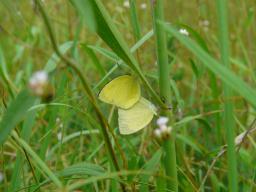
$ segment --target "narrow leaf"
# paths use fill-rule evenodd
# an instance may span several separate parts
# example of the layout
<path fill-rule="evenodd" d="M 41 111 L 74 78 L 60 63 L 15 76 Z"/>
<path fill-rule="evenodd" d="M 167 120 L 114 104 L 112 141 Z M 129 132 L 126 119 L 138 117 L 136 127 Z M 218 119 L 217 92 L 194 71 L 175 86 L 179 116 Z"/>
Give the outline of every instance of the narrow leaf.
<path fill-rule="evenodd" d="M 0 123 L 0 145 L 2 145 L 4 143 L 12 129 L 14 129 L 17 124 L 22 121 L 23 118 L 25 117 L 28 110 L 34 103 L 35 101 L 35 97 L 34 97 L 30 94 L 28 90 L 23 90 L 25 91 L 20 92 L 16 98 L 11 102 L 7 109 L 7 110 L 4 115 L 3 118 Z"/>

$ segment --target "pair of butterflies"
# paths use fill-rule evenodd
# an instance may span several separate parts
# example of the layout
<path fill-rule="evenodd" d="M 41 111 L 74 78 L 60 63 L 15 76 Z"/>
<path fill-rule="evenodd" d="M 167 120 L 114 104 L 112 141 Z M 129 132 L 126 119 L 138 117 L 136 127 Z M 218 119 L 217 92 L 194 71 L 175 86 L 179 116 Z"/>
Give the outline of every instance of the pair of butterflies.
<path fill-rule="evenodd" d="M 104 102 L 110 104 L 115 105 L 118 109 L 118 120 L 120 134 L 127 135 L 137 132 L 147 126 L 151 121 L 156 113 L 156 109 L 152 103 L 141 96 L 141 92 L 140 85 L 138 81 L 135 77 L 128 75 L 125 75 L 117 77 L 104 86 L 99 95 L 99 99 Z"/>

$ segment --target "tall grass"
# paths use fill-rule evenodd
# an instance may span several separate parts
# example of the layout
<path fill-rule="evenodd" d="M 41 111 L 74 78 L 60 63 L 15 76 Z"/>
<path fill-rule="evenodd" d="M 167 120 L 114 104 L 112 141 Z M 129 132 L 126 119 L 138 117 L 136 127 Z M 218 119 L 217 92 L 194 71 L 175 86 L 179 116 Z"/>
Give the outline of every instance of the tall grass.
<path fill-rule="evenodd" d="M 235 121 L 233 113 L 233 107 L 232 101 L 227 101 L 225 102 L 224 107 L 224 125 L 226 132 L 226 138 L 228 147 L 227 151 L 228 159 L 228 164 L 229 172 L 228 170 L 229 186 L 229 190 L 234 192 L 238 191 L 237 171 L 236 162 L 235 139 L 234 141 L 235 135 Z M 219 39 L 220 45 L 221 59 L 222 63 L 228 68 L 230 68 L 230 64 L 229 57 L 230 59 L 229 48 L 229 36 L 227 12 L 227 1 L 225 0 L 217 0 L 216 3 L 217 3 L 217 7 L 219 28 Z M 224 84 L 223 86 L 224 94 L 225 98 L 232 98 L 232 91 L 228 85 Z"/>
<path fill-rule="evenodd" d="M 168 105 L 172 105 L 172 99 L 171 86 L 169 78 L 170 73 L 169 69 L 167 43 L 166 33 L 163 28 L 159 23 L 159 21 L 164 21 L 164 0 L 159 0 L 152 3 L 153 10 L 154 32 L 155 30 L 157 51 L 158 74 L 160 91 L 160 95 L 163 101 Z M 178 191 L 178 187 L 176 161 L 175 137 L 175 132 L 171 132 L 171 137 L 164 141 L 163 145 L 164 153 L 163 161 L 164 163 L 166 175 L 172 179 L 172 182 L 167 182 L 168 189 L 174 191 Z M 171 110 L 163 109 L 161 114 L 169 118 L 173 123 L 173 116 Z"/>
<path fill-rule="evenodd" d="M 239 191 L 252 192 L 256 190 L 255 173 L 256 148 L 255 135 L 255 114 L 256 100 L 254 63 L 256 45 L 252 42 L 256 32 L 254 5 L 253 1 L 197 1 L 159 0 L 153 1 L 127 0 L 124 6 L 122 0 L 103 0 L 15 1 L 1 0 L 0 5 L 0 166 L 0 191 L 24 191 L 28 192 L 43 191 L 104 191 L 108 192 L 131 191 L 147 192 L 152 191 Z M 98 100 L 97 95 L 107 82 L 122 74 L 131 74 L 139 80 L 142 95 L 155 105 L 157 114 L 149 125 L 142 130 L 129 136 L 120 134 L 118 128 L 118 115 L 116 107 L 106 105 Z M 41 69 L 48 73 L 50 86 L 54 91 L 54 97 L 41 100 L 33 95 L 28 85 L 33 73 Z M 155 135 L 156 121 L 161 115 L 169 118 L 168 126 L 172 127 L 171 133 L 161 139 Z"/>

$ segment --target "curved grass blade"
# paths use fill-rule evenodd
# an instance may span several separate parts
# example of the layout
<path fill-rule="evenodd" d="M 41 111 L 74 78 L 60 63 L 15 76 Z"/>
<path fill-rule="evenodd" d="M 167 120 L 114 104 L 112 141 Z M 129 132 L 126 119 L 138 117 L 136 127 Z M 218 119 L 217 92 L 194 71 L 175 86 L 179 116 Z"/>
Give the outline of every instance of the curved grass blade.
<path fill-rule="evenodd" d="M 23 90 L 23 91 L 19 93 L 17 97 L 11 102 L 6 111 L 1 122 L 0 123 L 0 145 L 2 145 L 8 137 L 10 132 L 17 126 L 17 124 L 21 122 L 26 115 L 28 110 L 34 103 L 36 99 L 35 97 L 30 94 L 28 90 Z"/>

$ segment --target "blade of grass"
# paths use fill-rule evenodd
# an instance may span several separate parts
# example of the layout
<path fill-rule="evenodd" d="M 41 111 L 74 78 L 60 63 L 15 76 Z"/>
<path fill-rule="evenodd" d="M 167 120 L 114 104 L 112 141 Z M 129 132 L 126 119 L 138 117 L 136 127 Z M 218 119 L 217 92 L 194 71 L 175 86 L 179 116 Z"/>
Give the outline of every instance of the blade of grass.
<path fill-rule="evenodd" d="M 136 1 L 134 0 L 129 0 L 130 6 L 130 14 L 131 20 L 134 36 L 135 36 L 135 40 L 136 40 L 140 39 L 141 35 L 140 25 L 139 24 L 136 8 Z"/>
<path fill-rule="evenodd" d="M 14 171 L 12 175 L 10 187 L 10 191 L 15 191 L 18 189 L 21 182 L 21 177 L 20 177 L 22 165 L 23 165 L 23 159 L 24 159 L 21 152 L 18 152 L 17 154 Z M 31 112 L 28 112 L 28 117 L 24 122 L 21 133 L 21 138 L 25 140 L 23 141 L 27 141 L 26 142 L 30 140 L 30 136 L 32 133 L 32 128 L 34 124 L 36 116 L 36 114 L 37 113 L 29 111 Z"/>
<path fill-rule="evenodd" d="M 54 52 L 46 64 L 44 68 L 45 71 L 49 73 L 53 72 L 56 68 L 58 63 L 60 62 L 61 58 L 55 53 Z M 62 54 L 65 54 L 71 47 L 72 49 L 73 42 L 71 41 L 67 41 L 69 42 L 66 42 L 59 46 L 59 49 Z"/>
<path fill-rule="evenodd" d="M 31 155 L 31 156 L 37 164 L 47 175 L 53 182 L 58 188 L 62 188 L 63 186 L 60 180 L 55 175 L 48 167 L 40 158 L 32 149 L 29 145 L 14 132 L 12 132 L 12 136 L 14 137 L 16 142 L 26 150 L 29 155 Z"/>
<path fill-rule="evenodd" d="M 17 89 L 11 80 L 7 71 L 6 60 L 5 61 L 4 53 L 1 47 L 0 48 L 0 73 L 1 77 L 6 84 L 8 89 L 8 90 L 13 97 L 14 97 L 15 92 Z"/>
<path fill-rule="evenodd" d="M 169 75 L 168 56 L 166 38 L 166 33 L 163 28 L 164 27 L 157 22 L 164 20 L 164 0 L 158 0 L 152 4 L 153 8 L 153 16 L 155 35 L 156 37 L 157 55 L 158 68 L 159 74 L 158 73 L 160 91 L 160 95 L 164 102 L 167 106 L 171 104 L 172 100 L 171 83 L 170 85 Z M 163 151 L 165 152 L 163 156 L 163 161 L 165 169 L 165 173 L 168 177 L 172 178 L 172 182 L 167 182 L 167 189 L 169 190 L 178 191 L 177 171 L 176 166 L 176 162 L 175 139 L 175 134 L 176 133 L 172 132 L 170 138 L 166 139 L 163 143 Z M 162 110 L 162 115 L 166 116 L 172 121 L 173 113 L 169 110 Z"/>
<path fill-rule="evenodd" d="M 229 187 L 229 191 L 236 192 L 238 191 L 237 168 L 236 155 L 234 139 L 235 135 L 235 120 L 233 114 L 233 106 L 232 101 L 227 98 L 232 98 L 232 91 L 228 85 L 224 83 L 223 87 L 224 91 L 224 95 L 227 100 L 224 105 L 224 125 L 226 133 L 226 138 L 228 147 L 227 147 L 228 169 Z M 216 0 L 218 17 L 219 33 L 220 48 L 222 65 L 223 64 L 228 68 L 230 68 L 229 55 L 229 39 L 228 24 L 227 1 L 225 0 Z"/>
<path fill-rule="evenodd" d="M 173 27 L 166 23 L 162 22 L 160 22 L 160 23 L 168 33 L 172 34 L 174 36 L 184 45 L 196 56 L 200 59 L 205 66 L 209 69 L 218 77 L 236 92 L 242 96 L 250 103 L 255 107 L 256 107 L 256 91 L 253 89 L 246 83 L 240 78 L 231 71 L 227 67 L 223 66 L 199 46 L 195 43 L 189 38 L 181 34 Z"/>
<path fill-rule="evenodd" d="M 35 101 L 35 97 L 34 97 L 30 94 L 28 90 L 22 90 L 18 95 L 10 104 L 7 109 L 0 123 L 0 145 L 2 145 L 8 137 L 10 132 L 16 127 L 18 123 L 20 123 L 27 113 L 28 109 L 33 105 Z"/>
<path fill-rule="evenodd" d="M 91 59 L 99 73 L 100 73 L 100 74 L 102 78 L 105 74 L 106 76 L 106 72 L 103 66 L 99 60 L 98 59 L 96 55 L 92 49 L 91 49 L 86 45 L 84 46 L 83 47 L 88 55 Z"/>

